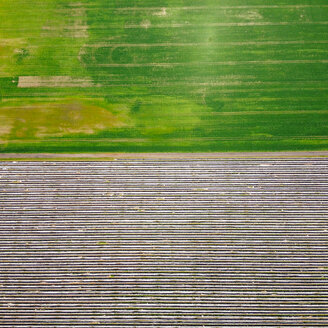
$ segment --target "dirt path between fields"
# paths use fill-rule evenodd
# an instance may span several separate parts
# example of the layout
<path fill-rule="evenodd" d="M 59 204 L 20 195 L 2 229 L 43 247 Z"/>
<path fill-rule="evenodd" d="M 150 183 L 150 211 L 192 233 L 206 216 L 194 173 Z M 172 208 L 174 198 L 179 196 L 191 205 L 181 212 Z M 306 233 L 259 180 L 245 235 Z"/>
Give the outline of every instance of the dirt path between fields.
<path fill-rule="evenodd" d="M 199 153 L 76 153 L 72 154 L 64 153 L 0 153 L 0 160 L 8 160 L 12 159 L 19 160 L 32 160 L 30 159 L 41 160 L 43 159 L 48 160 L 105 160 L 128 159 L 168 160 L 179 159 L 209 159 L 232 158 L 282 158 L 305 157 L 328 157 L 328 151 L 306 151 L 302 152 L 229 152 Z"/>

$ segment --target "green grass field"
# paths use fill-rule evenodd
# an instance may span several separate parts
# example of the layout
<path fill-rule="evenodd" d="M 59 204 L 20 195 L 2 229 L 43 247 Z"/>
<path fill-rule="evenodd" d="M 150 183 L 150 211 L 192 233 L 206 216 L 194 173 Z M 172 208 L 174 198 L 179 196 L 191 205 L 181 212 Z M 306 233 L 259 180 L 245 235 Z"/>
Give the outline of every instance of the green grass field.
<path fill-rule="evenodd" d="M 195 151 L 268 151 L 291 150 L 328 150 L 328 0 L 130 0 L 35 0 L 0 0 L 0 152 L 74 152 L 113 151 L 118 152 Z"/>

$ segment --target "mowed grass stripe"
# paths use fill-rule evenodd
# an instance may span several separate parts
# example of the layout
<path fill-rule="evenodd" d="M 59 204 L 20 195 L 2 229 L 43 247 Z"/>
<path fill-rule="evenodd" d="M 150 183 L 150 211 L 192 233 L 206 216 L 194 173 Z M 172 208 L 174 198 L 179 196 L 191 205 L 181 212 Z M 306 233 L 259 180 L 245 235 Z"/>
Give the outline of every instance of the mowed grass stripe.
<path fill-rule="evenodd" d="M 257 0 L 253 1 L 249 1 L 246 5 L 244 0 L 231 1 L 225 0 L 216 1 L 214 0 L 209 1 L 193 0 L 184 1 L 183 5 L 178 1 L 171 1 L 169 6 L 166 1 L 148 1 L 143 0 L 142 2 L 138 1 L 124 1 L 116 2 L 114 5 L 110 4 L 103 5 L 90 1 L 85 2 L 88 9 L 109 8 L 113 10 L 126 11 L 160 10 L 164 8 L 187 10 L 199 10 L 211 8 L 214 9 L 220 9 L 251 8 L 296 8 L 294 9 L 303 8 L 315 8 L 328 7 L 328 6 L 325 0 L 319 0 L 314 3 L 308 0 L 295 0 L 286 2 L 281 0 L 277 1 L 269 1 L 272 2 L 264 5 L 262 1 Z"/>
<path fill-rule="evenodd" d="M 212 43 L 227 42 L 240 42 L 275 41 L 289 41 L 302 40 L 319 41 L 328 39 L 328 33 L 326 25 L 318 25 L 313 26 L 309 25 L 291 25 L 287 26 L 283 25 L 263 26 L 219 26 L 210 28 L 203 26 L 186 26 L 175 31 L 175 29 L 129 29 L 129 33 L 124 33 L 124 26 L 122 29 L 112 28 L 112 37 L 107 34 L 102 30 L 94 30 L 95 33 L 92 33 L 92 43 L 97 42 L 128 43 L 147 43 L 151 44 L 156 43 L 172 42 L 187 43 L 197 43 L 207 41 Z"/>
<path fill-rule="evenodd" d="M 164 86 L 168 83 L 174 82 L 188 85 L 198 83 L 210 86 L 216 83 L 229 82 L 233 82 L 232 84 L 247 82 L 252 82 L 257 88 L 260 83 L 271 85 L 284 85 L 287 83 L 307 84 L 309 79 L 309 84 L 318 84 L 322 83 L 321 87 L 326 87 L 326 82 L 328 78 L 327 60 L 310 61 L 288 61 L 280 60 L 276 61 L 268 60 L 255 62 L 249 61 L 237 61 L 229 62 L 228 60 L 224 62 L 212 63 L 203 63 L 203 65 L 197 65 L 197 62 L 191 63 L 172 63 L 118 64 L 114 63 L 102 64 L 95 63 L 87 65 L 96 77 L 94 81 L 95 85 L 94 90 L 98 89 L 97 83 L 106 82 L 110 85 L 147 85 L 149 82 L 148 88 L 156 87 L 156 81 Z M 26 66 L 26 73 L 21 75 L 34 76 L 33 71 L 38 68 L 35 64 Z M 18 90 L 14 88 L 14 82 L 13 87 L 10 91 L 14 93 Z M 135 96 L 138 97 L 138 90 L 136 90 Z"/>
<path fill-rule="evenodd" d="M 187 62 L 191 63 L 196 62 L 200 64 L 204 62 L 211 62 L 228 58 L 230 63 L 234 59 L 246 62 L 249 58 L 253 63 L 257 60 L 265 59 L 273 61 L 279 59 L 287 61 L 290 60 L 326 60 L 328 53 L 327 45 L 328 41 L 314 42 L 308 43 L 296 41 L 291 42 L 239 43 L 221 43 L 167 44 L 98 44 L 86 46 L 85 54 L 81 53 L 80 59 L 84 64 L 95 63 L 129 63 L 133 57 L 134 63 L 149 63 L 160 62 L 164 63 Z M 63 55 L 63 59 L 68 59 L 74 55 L 68 53 Z M 6 56 L 0 54 L 0 58 L 10 58 L 9 54 Z M 186 58 L 184 54 L 187 50 L 190 57 Z M 87 49 L 92 53 L 86 55 Z M 180 48 L 190 48 L 183 51 Z M 206 53 L 203 49 L 207 49 Z"/>
<path fill-rule="evenodd" d="M 177 63 L 155 63 L 133 64 L 135 63 L 121 64 L 114 63 L 106 64 L 96 64 L 93 66 L 108 67 L 150 67 L 170 67 L 179 66 L 210 65 L 227 65 L 231 66 L 238 65 L 258 64 L 263 65 L 269 65 L 292 64 L 319 64 L 317 63 L 328 64 L 328 59 L 326 60 L 275 60 L 241 61 L 232 61 L 210 62 L 201 62 Z"/>
<path fill-rule="evenodd" d="M 124 25 L 123 29 L 142 29 L 147 31 L 149 29 L 165 29 L 203 27 L 244 27 L 255 26 L 253 27 L 262 26 L 292 26 L 315 25 L 321 25 L 325 26 L 328 25 L 328 21 L 322 21 L 318 22 L 316 21 L 294 22 L 278 21 L 280 22 L 247 22 L 225 23 L 206 23 L 200 24 L 182 23 L 164 24 L 160 24 L 154 25 L 149 23 L 133 24 L 128 24 Z M 13 31 L 18 32 L 34 32 L 39 30 L 38 28 L 32 29 L 34 28 L 23 28 L 11 27 L 7 28 L 2 26 L 1 30 L 5 32 L 9 32 Z M 107 27 L 102 25 L 100 26 L 94 26 L 87 29 L 91 32 L 95 33 L 100 31 L 109 29 Z M 86 28 L 82 26 L 66 26 L 65 29 L 68 37 L 73 37 L 66 31 L 73 30 L 83 30 Z M 122 28 L 121 24 L 115 24 L 110 27 L 117 29 Z M 56 27 L 51 30 L 61 32 L 60 26 L 57 31 Z"/>
<path fill-rule="evenodd" d="M 200 44 L 191 46 L 190 45 L 162 46 L 157 47 L 153 45 L 135 46 L 123 46 L 115 45 L 102 47 L 101 45 L 92 47 L 91 49 L 92 56 L 85 56 L 81 55 L 81 59 L 87 64 L 95 62 L 101 64 L 130 64 L 133 57 L 133 64 L 148 63 L 173 64 L 173 65 L 181 63 L 186 64 L 191 64 L 196 63 L 200 65 L 217 62 L 233 63 L 234 61 L 244 63 L 263 63 L 261 62 L 270 63 L 299 62 L 304 63 L 321 62 L 326 63 L 328 55 L 327 42 L 320 44 L 271 44 L 269 50 L 267 45 L 248 45 L 244 44 L 226 45 L 214 45 L 209 44 L 205 45 Z M 188 50 L 188 58 L 183 54 Z M 188 49 L 182 49 L 185 47 L 191 47 Z"/>
<path fill-rule="evenodd" d="M 210 42 L 188 43 L 146 43 L 142 44 L 138 43 L 123 43 L 107 42 L 92 44 L 85 45 L 85 47 L 90 48 L 104 48 L 127 47 L 142 47 L 146 48 L 157 47 L 186 47 L 209 46 L 241 46 L 254 45 L 258 46 L 267 45 L 304 45 L 309 44 L 313 45 L 322 44 L 327 44 L 328 40 L 315 41 L 307 40 L 292 40 L 290 41 L 255 41 L 233 42 Z"/>
<path fill-rule="evenodd" d="M 227 23 L 210 23 L 196 24 L 184 23 L 168 24 L 148 25 L 150 26 L 138 25 L 134 25 L 132 24 L 123 26 L 126 29 L 136 29 L 143 28 L 141 29 L 158 28 L 166 28 L 164 29 L 173 28 L 180 28 L 197 26 L 210 27 L 222 27 L 239 26 L 243 27 L 244 26 L 280 26 L 285 25 L 283 26 L 298 25 L 328 25 L 328 21 L 314 22 L 316 21 L 298 22 L 289 22 L 282 21 L 278 22 L 249 22 Z M 94 27 L 97 29 L 101 30 L 101 27 Z M 118 26 L 113 26 L 116 27 Z"/>

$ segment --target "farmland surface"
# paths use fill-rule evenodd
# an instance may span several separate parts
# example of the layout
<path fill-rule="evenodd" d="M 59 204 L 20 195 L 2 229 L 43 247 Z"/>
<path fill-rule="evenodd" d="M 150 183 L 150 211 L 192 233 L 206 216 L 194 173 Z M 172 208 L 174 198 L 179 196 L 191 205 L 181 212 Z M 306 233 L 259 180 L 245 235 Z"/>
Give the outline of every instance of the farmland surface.
<path fill-rule="evenodd" d="M 227 151 L 328 150 L 328 4 L 326 0 L 155 0 L 81 0 L 77 1 L 69 0 L 0 0 L 0 152 L 80 152 L 105 151 L 112 152 L 187 151 L 192 152 Z"/>
<path fill-rule="evenodd" d="M 144 327 L 168 328 L 195 327 L 328 327 L 328 239 L 327 224 L 328 202 L 328 158 L 266 159 L 227 158 L 206 160 L 120 160 L 108 162 L 0 162 L 0 327 L 21 328 L 85 328 Z"/>

